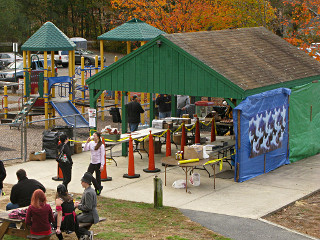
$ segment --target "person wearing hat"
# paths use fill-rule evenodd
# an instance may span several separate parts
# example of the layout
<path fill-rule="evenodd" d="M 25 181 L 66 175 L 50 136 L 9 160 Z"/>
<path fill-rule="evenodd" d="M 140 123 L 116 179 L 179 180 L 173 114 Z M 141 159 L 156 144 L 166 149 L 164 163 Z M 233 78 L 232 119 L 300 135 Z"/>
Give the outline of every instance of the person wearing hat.
<path fill-rule="evenodd" d="M 96 208 L 97 206 L 97 196 L 95 191 L 91 186 L 92 174 L 88 172 L 86 172 L 81 179 L 81 184 L 84 189 L 84 190 L 80 203 L 79 202 L 75 202 L 75 207 L 82 211 L 83 212 L 76 216 L 80 224 L 82 222 L 88 223 L 92 223 L 95 224 L 99 222 L 99 218 L 98 213 Z M 84 233 L 86 234 L 84 235 L 93 236 L 93 233 L 87 230 L 88 231 Z"/>
<path fill-rule="evenodd" d="M 68 188 L 68 183 L 71 181 L 72 169 L 73 162 L 71 156 L 71 151 L 68 143 L 69 139 L 67 136 L 67 135 L 64 134 L 60 136 L 60 140 L 61 142 L 59 146 L 58 144 L 58 156 L 60 156 L 61 152 L 66 156 L 67 160 L 68 161 L 62 162 L 58 162 L 59 168 L 61 169 L 63 176 L 63 183 L 65 186 L 67 190 Z"/>
<path fill-rule="evenodd" d="M 140 124 L 141 120 L 140 114 L 145 112 L 144 111 L 144 110 L 139 102 L 138 96 L 133 94 L 132 101 L 126 105 L 127 107 L 128 122 L 129 124 L 130 132 L 133 132 L 138 130 L 139 122 Z"/>

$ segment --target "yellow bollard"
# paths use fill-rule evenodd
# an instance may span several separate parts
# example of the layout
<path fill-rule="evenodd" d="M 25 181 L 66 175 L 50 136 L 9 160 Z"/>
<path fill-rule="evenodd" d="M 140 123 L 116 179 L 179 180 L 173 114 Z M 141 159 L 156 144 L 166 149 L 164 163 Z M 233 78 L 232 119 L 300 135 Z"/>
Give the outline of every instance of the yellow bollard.
<path fill-rule="evenodd" d="M 83 89 L 82 90 L 82 113 L 85 113 L 85 105 L 84 107 L 85 101 L 84 102 L 85 97 L 85 87 L 84 72 L 84 57 L 81 57 L 81 84 Z"/>
<path fill-rule="evenodd" d="M 45 106 L 45 128 L 47 131 L 48 127 L 48 120 L 47 122 L 48 116 L 48 81 L 46 80 L 44 80 L 44 90 Z"/>
<path fill-rule="evenodd" d="M 4 111 L 5 113 L 4 118 L 7 119 L 8 109 L 8 97 L 7 90 L 7 86 L 4 86 Z"/>
<path fill-rule="evenodd" d="M 130 54 L 131 52 L 131 42 L 129 41 L 127 41 L 127 54 Z"/>
<path fill-rule="evenodd" d="M 100 60 L 101 70 L 105 69 L 104 68 L 104 60 L 103 62 L 104 58 L 104 51 L 103 40 L 100 40 L 100 56 L 101 62 Z"/>

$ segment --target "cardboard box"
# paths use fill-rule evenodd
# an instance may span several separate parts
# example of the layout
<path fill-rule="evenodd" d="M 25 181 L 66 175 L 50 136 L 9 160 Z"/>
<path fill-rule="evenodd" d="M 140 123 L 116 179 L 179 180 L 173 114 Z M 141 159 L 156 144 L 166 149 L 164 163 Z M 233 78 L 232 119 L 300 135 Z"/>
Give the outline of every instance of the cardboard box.
<path fill-rule="evenodd" d="M 160 129 L 164 129 L 164 120 L 158 120 L 154 119 L 152 122 L 152 128 Z"/>
<path fill-rule="evenodd" d="M 74 145 L 74 152 L 75 154 L 82 153 L 82 143 L 80 142 L 75 142 Z"/>
<path fill-rule="evenodd" d="M 174 133 L 173 136 L 173 142 L 178 145 L 182 145 L 181 144 L 182 133 Z"/>
<path fill-rule="evenodd" d="M 37 154 L 35 152 L 31 152 L 33 153 L 30 153 L 29 158 L 30 161 L 44 161 L 46 158 L 46 154 L 45 152 Z"/>
<path fill-rule="evenodd" d="M 157 154 L 161 153 L 161 142 L 159 141 L 155 141 L 153 142 L 154 146 L 154 153 Z M 148 138 L 144 140 L 144 150 L 147 152 L 149 152 L 149 140 Z"/>
<path fill-rule="evenodd" d="M 184 159 L 194 159 L 199 158 L 200 160 L 203 159 L 203 146 L 201 145 L 193 145 L 189 146 L 185 146 L 184 149 Z"/>
<path fill-rule="evenodd" d="M 105 138 L 106 139 L 113 140 L 114 141 L 119 140 L 121 135 L 119 134 L 102 134 L 101 136 Z"/>
<path fill-rule="evenodd" d="M 170 123 L 164 123 L 163 125 L 163 129 L 173 129 L 173 123 L 172 122 Z"/>

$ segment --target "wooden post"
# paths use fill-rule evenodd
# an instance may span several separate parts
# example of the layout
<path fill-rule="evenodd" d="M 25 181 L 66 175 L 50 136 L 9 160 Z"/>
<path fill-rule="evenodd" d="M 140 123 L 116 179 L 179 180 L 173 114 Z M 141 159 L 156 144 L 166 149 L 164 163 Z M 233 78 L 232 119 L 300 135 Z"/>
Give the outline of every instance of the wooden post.
<path fill-rule="evenodd" d="M 154 182 L 154 208 L 162 208 L 163 206 L 163 197 L 162 182 L 161 178 L 159 178 L 156 176 L 155 175 Z"/>

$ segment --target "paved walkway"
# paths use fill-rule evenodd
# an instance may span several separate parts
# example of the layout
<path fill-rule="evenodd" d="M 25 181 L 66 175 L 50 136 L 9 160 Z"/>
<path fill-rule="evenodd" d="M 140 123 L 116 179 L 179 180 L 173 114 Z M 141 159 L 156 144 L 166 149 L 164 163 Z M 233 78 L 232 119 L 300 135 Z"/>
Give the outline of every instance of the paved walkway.
<path fill-rule="evenodd" d="M 148 167 L 148 161 L 147 154 L 143 153 L 143 160 L 135 152 L 135 173 L 141 174 L 141 178 L 131 179 L 123 178 L 123 174 L 128 173 L 128 163 L 127 158 L 121 157 L 116 158 L 118 167 L 112 161 L 107 167 L 107 174 L 113 178 L 111 182 L 103 182 L 104 187 L 101 196 L 140 202 L 153 203 L 153 179 L 156 175 L 162 179 L 163 187 L 164 205 L 180 208 L 182 212 L 195 221 L 218 233 L 233 239 L 308 239 L 302 236 L 258 220 L 263 216 L 315 191 L 320 189 L 320 154 L 279 168 L 273 171 L 241 183 L 237 183 L 230 179 L 216 178 L 216 190 L 213 189 L 213 178 L 208 178 L 208 174 L 203 171 L 199 171 L 201 175 L 201 185 L 197 187 L 190 186 L 187 193 L 182 189 L 175 189 L 171 186 L 174 181 L 185 177 L 184 172 L 178 167 L 171 167 L 167 169 L 167 186 L 164 186 L 164 168 L 159 161 L 164 154 L 155 155 L 155 166 L 161 169 L 161 173 L 146 173 L 142 170 Z M 7 176 L 5 183 L 17 183 L 15 172 L 21 168 L 25 169 L 29 178 L 37 179 L 48 188 L 55 189 L 59 183 L 50 179 L 57 174 L 57 164 L 55 160 L 47 160 L 39 162 L 28 162 L 6 168 Z M 68 187 L 70 192 L 83 193 L 80 183 L 81 177 L 88 167 L 90 159 L 90 152 L 85 152 L 80 154 L 73 155 L 74 166 L 73 167 L 72 180 Z M 224 164 L 224 170 L 229 170 L 228 165 Z"/>

